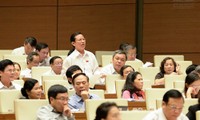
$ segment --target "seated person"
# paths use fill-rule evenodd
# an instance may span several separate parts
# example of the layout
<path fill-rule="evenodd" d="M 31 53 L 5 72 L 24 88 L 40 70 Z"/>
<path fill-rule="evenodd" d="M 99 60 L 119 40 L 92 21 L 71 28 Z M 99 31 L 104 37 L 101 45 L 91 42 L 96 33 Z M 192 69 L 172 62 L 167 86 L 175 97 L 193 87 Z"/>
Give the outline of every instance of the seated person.
<path fill-rule="evenodd" d="M 143 85 L 143 81 L 141 73 L 137 72 L 130 72 L 127 77 L 123 88 L 122 91 L 122 98 L 128 99 L 141 100 L 145 100 L 145 93 L 142 89 Z"/>
<path fill-rule="evenodd" d="M 139 61 L 143 63 L 142 61 L 136 58 L 137 54 L 137 48 L 134 46 L 128 43 L 122 43 L 121 45 L 120 43 L 119 50 L 122 50 L 126 52 L 127 54 L 127 61 Z M 143 64 L 143 67 L 149 67 L 153 65 L 153 63 L 149 62 L 145 62 L 147 63 Z"/>
<path fill-rule="evenodd" d="M 85 73 L 78 73 L 74 75 L 72 81 L 74 88 L 76 93 L 70 97 L 68 104 L 70 108 L 74 111 L 85 110 L 84 100 L 85 101 L 87 99 L 100 99 L 100 97 L 94 94 L 90 94 L 89 91 L 89 80 L 88 75 L 87 77 Z"/>
<path fill-rule="evenodd" d="M 120 111 L 116 103 L 112 102 L 104 102 L 106 103 L 102 103 L 101 106 L 100 104 L 96 110 L 96 116 L 94 120 L 121 120 Z"/>
<path fill-rule="evenodd" d="M 186 115 L 189 119 L 190 120 L 196 120 L 196 112 L 200 110 L 200 95 L 198 95 L 198 104 L 192 105 L 189 107 L 188 112 Z"/>
<path fill-rule="evenodd" d="M 162 108 L 160 108 L 156 110 L 151 112 L 146 116 L 145 117 L 143 120 L 189 120 L 182 112 L 184 105 L 184 99 L 182 95 L 178 90 L 172 89 L 168 91 L 164 94 L 162 101 Z"/>
<path fill-rule="evenodd" d="M 181 74 L 179 65 L 177 65 L 173 58 L 169 57 L 165 57 L 167 58 L 164 58 L 162 62 L 161 61 L 160 71 L 155 77 L 155 84 L 158 85 L 164 85 L 165 81 L 164 83 L 164 75 L 179 75 Z"/>
<path fill-rule="evenodd" d="M 67 69 L 66 74 L 67 79 L 70 86 L 69 85 L 69 89 L 73 89 L 72 80 L 73 76 L 78 73 L 82 73 L 82 72 L 81 68 L 77 65 L 73 65 L 71 66 Z"/>
<path fill-rule="evenodd" d="M 76 120 L 71 112 L 70 108 L 68 107 L 68 103 L 67 103 L 69 98 L 68 97 L 68 90 L 64 86 L 56 84 L 56 85 L 51 86 L 48 91 L 48 95 L 49 105 L 43 106 L 37 111 L 37 120 Z"/>
<path fill-rule="evenodd" d="M 14 80 L 19 80 L 20 78 L 21 67 L 19 63 L 15 62 L 13 62 L 14 64 L 15 71 Z"/>
<path fill-rule="evenodd" d="M 40 85 L 39 84 L 38 80 L 36 80 L 31 78 L 27 80 L 26 80 L 24 84 L 23 88 L 21 88 L 21 93 L 25 99 L 40 99 L 42 94 L 42 90 Z"/>
<path fill-rule="evenodd" d="M 34 52 L 30 52 L 32 53 L 29 53 L 26 59 L 27 59 L 27 68 L 21 71 L 20 76 L 23 78 L 21 79 L 26 78 L 32 78 L 31 69 L 33 66 L 38 66 L 39 64 L 39 57 L 38 53 Z"/>
<path fill-rule="evenodd" d="M 120 70 L 120 75 L 122 76 L 123 80 L 126 80 L 127 76 L 130 72 L 135 72 L 134 68 L 132 66 L 128 65 L 124 65 Z"/>
<path fill-rule="evenodd" d="M 14 64 L 11 60 L 7 59 L 3 59 L 5 60 L 1 60 L 0 63 L 0 90 L 7 89 L 15 89 L 20 90 L 21 88 L 21 86 L 12 82 L 14 79 L 15 73 L 14 73 L 15 71 Z"/>
<path fill-rule="evenodd" d="M 112 59 L 112 63 L 111 63 L 107 65 L 102 68 L 100 74 L 104 75 L 119 74 L 120 74 L 120 69 L 124 66 L 127 59 L 126 53 L 124 51 L 120 50 L 116 50 L 113 55 Z"/>
<path fill-rule="evenodd" d="M 185 83 L 184 92 L 186 98 L 197 98 L 198 96 L 198 95 L 200 88 L 200 78 L 199 74 L 195 71 L 193 71 L 187 75 L 185 79 Z"/>
<path fill-rule="evenodd" d="M 47 44 L 45 43 L 37 43 L 36 47 L 36 51 L 39 55 L 39 59 L 40 63 L 39 61 L 39 66 L 49 66 L 49 59 L 50 61 L 49 52 L 49 48 Z"/>
<path fill-rule="evenodd" d="M 50 62 L 50 64 L 51 70 L 48 71 L 43 74 L 44 75 L 64 75 L 64 71 L 62 69 L 63 62 L 62 58 L 58 56 L 55 56 L 51 58 L 49 62 Z"/>
<path fill-rule="evenodd" d="M 37 44 L 37 42 L 36 38 L 32 37 L 27 37 L 24 41 L 24 45 L 20 47 L 16 48 L 12 51 L 12 55 L 27 55 L 32 52 L 34 52 L 36 44 Z"/>

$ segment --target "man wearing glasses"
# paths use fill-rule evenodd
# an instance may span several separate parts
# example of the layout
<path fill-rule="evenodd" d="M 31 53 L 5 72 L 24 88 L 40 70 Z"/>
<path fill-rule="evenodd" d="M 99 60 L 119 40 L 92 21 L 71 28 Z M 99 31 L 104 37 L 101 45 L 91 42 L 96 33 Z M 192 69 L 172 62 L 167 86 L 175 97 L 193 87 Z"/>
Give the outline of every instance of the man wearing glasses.
<path fill-rule="evenodd" d="M 178 90 L 173 89 L 168 91 L 164 94 L 162 102 L 162 108 L 159 109 L 148 114 L 143 120 L 189 120 L 182 112 L 183 107 L 184 103 L 184 99 L 182 95 Z"/>
<path fill-rule="evenodd" d="M 48 91 L 48 95 L 49 105 L 41 107 L 37 112 L 37 120 L 76 120 L 71 112 L 70 108 L 68 106 L 68 90 L 64 86 L 60 85 L 57 84 L 50 87 Z"/>

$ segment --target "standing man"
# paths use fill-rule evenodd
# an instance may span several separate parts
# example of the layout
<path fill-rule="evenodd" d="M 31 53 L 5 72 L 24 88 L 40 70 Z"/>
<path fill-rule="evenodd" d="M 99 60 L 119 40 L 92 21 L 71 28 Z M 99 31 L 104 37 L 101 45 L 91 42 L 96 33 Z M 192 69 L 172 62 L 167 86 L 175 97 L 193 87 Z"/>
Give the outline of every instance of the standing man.
<path fill-rule="evenodd" d="M 80 32 L 76 32 L 72 34 L 70 38 L 70 41 L 73 47 L 73 49 L 69 51 L 68 55 L 64 61 L 64 62 L 63 66 L 66 71 L 70 66 L 74 65 L 78 65 L 86 75 L 90 77 L 91 76 L 98 70 L 98 63 L 95 56 L 92 52 L 85 50 L 86 44 L 86 40 L 82 33 Z"/>
<path fill-rule="evenodd" d="M 182 111 L 184 104 L 184 99 L 182 95 L 178 90 L 173 89 L 168 91 L 164 94 L 162 102 L 162 108 L 159 109 L 148 114 L 143 120 L 189 120 L 182 112 Z"/>
<path fill-rule="evenodd" d="M 64 86 L 60 85 L 57 84 L 50 87 L 48 91 L 48 95 L 49 105 L 41 107 L 37 112 L 37 120 L 75 120 L 73 114 L 71 112 L 70 108 L 68 106 L 68 99 L 69 101 L 68 94 L 68 90 Z"/>
<path fill-rule="evenodd" d="M 24 46 L 19 47 L 14 49 L 12 52 L 13 55 L 28 55 L 29 53 L 34 51 L 36 46 L 37 42 L 36 38 L 32 37 L 27 37 L 24 42 Z"/>

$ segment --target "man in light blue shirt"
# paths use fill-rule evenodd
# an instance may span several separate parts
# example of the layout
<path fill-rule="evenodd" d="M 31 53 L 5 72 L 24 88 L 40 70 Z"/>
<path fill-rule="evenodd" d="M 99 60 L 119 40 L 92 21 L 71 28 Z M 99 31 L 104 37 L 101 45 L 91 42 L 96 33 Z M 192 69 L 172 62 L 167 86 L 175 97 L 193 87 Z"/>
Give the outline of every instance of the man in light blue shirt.
<path fill-rule="evenodd" d="M 68 104 L 69 106 L 72 110 L 73 111 L 85 110 L 84 100 L 85 101 L 87 99 L 100 99 L 100 97 L 94 94 L 91 94 L 87 91 L 89 91 L 89 80 L 88 75 L 87 77 L 85 73 L 78 73 L 73 76 L 72 83 L 74 87 L 76 93 L 70 97 Z"/>

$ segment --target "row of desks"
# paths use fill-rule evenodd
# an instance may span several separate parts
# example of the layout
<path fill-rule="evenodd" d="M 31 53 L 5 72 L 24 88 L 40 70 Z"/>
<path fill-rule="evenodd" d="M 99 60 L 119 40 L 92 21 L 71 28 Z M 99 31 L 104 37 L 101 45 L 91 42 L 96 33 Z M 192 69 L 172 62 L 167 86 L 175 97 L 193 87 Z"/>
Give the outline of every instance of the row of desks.
<path fill-rule="evenodd" d="M 135 102 L 136 101 L 132 102 L 134 101 L 129 101 L 128 104 L 128 109 L 131 110 L 137 109 L 142 110 L 140 109 L 145 110 L 146 110 L 146 104 L 143 100 L 143 102 L 137 102 L 139 101 Z M 15 114 L 0 114 L 0 120 L 15 120 Z M 76 120 L 86 120 L 86 113 L 84 112 L 76 112 L 72 113 L 75 115 Z"/>

